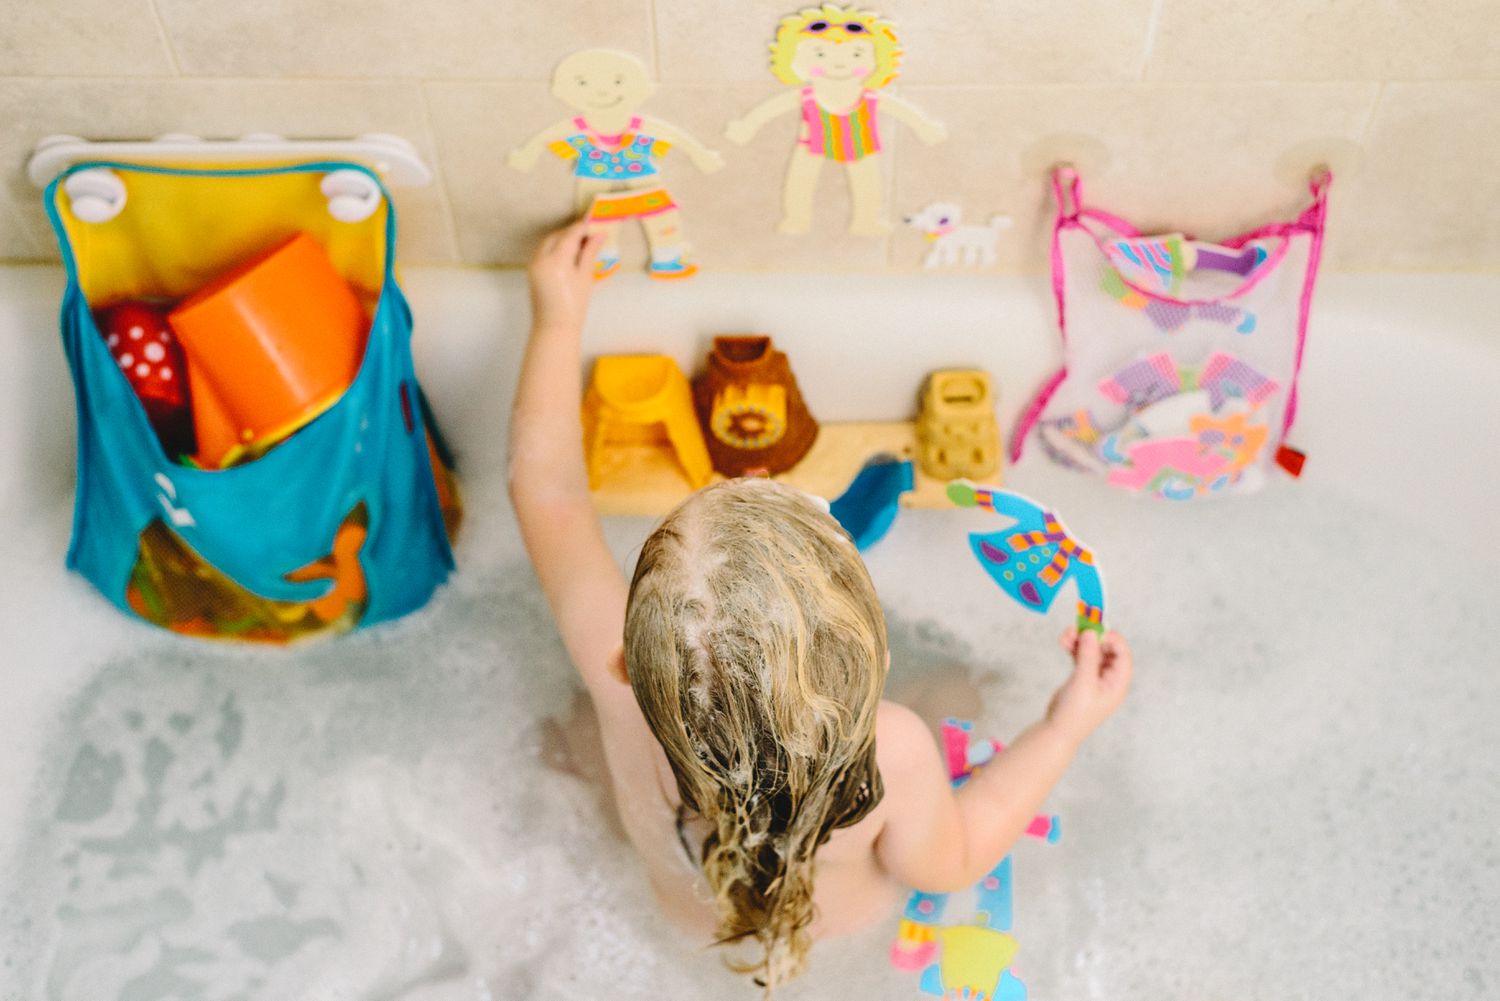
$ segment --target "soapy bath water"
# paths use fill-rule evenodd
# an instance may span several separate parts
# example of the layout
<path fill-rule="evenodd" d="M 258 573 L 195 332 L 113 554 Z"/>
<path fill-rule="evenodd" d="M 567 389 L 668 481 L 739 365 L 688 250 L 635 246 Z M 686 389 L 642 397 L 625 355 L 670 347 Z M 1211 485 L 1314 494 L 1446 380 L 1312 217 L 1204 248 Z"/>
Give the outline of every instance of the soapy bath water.
<path fill-rule="evenodd" d="M 425 610 L 397 624 L 289 652 L 224 648 L 131 629 L 126 647 L 101 658 L 52 726 L 12 860 L 0 860 L 0 997 L 42 1001 L 489 1001 L 527 999 L 756 997 L 753 986 L 662 924 L 591 765 L 568 738 L 578 688 L 502 506 L 472 520 L 455 581 Z M 1472 949 L 1500 937 L 1496 770 L 1484 707 L 1498 704 L 1478 607 L 1485 571 L 1462 557 L 1385 560 L 1387 544 L 1411 528 L 1305 486 L 1202 509 L 1129 503 L 1088 483 L 1043 477 L 1039 486 L 1101 557 L 1110 587 L 1112 621 L 1133 635 L 1141 668 L 1133 701 L 1094 738 L 1048 806 L 1062 817 L 1063 843 L 1017 847 L 1017 968 L 1036 998 L 1258 996 L 1481 997 L 1498 983 L 1495 957 Z M 993 524 L 964 516 L 909 513 L 868 559 L 890 610 L 894 692 L 910 691 L 928 713 L 958 711 L 978 693 L 978 728 L 1008 739 L 1038 714 L 1068 666 L 1053 641 L 1066 616 L 1034 617 L 1008 603 L 971 562 L 962 533 Z M 886 965 L 896 915 L 866 935 L 817 945 L 812 971 L 783 997 L 918 998 L 915 978 Z M 608 534 L 624 560 L 644 532 L 643 522 L 613 522 Z"/>

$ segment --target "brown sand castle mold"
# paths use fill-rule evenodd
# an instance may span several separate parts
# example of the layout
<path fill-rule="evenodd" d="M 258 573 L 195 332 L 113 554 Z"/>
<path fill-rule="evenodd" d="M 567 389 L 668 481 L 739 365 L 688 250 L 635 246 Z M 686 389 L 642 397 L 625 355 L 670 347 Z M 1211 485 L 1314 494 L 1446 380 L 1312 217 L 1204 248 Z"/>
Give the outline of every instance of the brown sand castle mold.
<path fill-rule="evenodd" d="M 693 380 L 694 405 L 715 470 L 730 478 L 760 472 L 774 475 L 794 467 L 812 447 L 820 428 L 804 402 L 785 354 L 774 349 L 771 337 L 763 335 L 716 336 L 704 373 Z"/>

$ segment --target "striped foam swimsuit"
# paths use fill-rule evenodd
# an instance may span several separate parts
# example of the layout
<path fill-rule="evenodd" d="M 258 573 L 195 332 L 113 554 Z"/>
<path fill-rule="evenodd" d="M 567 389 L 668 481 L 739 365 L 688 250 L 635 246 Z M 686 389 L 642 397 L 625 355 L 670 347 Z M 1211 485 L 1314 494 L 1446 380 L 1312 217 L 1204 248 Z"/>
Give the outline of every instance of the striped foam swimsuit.
<path fill-rule="evenodd" d="M 878 95 L 871 91 L 864 91 L 855 107 L 846 114 L 832 114 L 817 103 L 811 85 L 802 88 L 802 134 L 799 141 L 811 153 L 838 162 L 851 162 L 879 152 L 881 148 L 876 114 Z"/>

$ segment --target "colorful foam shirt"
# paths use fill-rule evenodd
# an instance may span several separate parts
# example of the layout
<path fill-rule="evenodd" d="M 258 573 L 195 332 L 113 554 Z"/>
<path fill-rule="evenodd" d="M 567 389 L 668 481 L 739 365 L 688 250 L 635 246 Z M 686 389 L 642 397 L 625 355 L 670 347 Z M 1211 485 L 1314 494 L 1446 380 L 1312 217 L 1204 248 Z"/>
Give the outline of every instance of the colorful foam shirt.
<path fill-rule="evenodd" d="M 1056 515 L 1019 494 L 956 482 L 949 485 L 948 496 L 961 506 L 984 508 L 1016 521 L 1008 530 L 989 533 L 972 533 L 969 538 L 972 551 L 991 578 L 1017 602 L 1038 613 L 1046 612 L 1070 576 L 1075 582 L 1078 595 L 1078 628 L 1103 630 L 1103 583 L 1091 552 L 1071 537 Z"/>
<path fill-rule="evenodd" d="M 653 176 L 659 172 L 654 158 L 665 154 L 672 147 L 669 142 L 641 132 L 642 120 L 638 117 L 631 118 L 625 131 L 616 135 L 605 135 L 592 130 L 582 116 L 574 118 L 573 123 L 578 131 L 548 145 L 548 149 L 564 160 L 575 160 L 573 171 L 576 177 L 610 181 L 618 181 Z"/>

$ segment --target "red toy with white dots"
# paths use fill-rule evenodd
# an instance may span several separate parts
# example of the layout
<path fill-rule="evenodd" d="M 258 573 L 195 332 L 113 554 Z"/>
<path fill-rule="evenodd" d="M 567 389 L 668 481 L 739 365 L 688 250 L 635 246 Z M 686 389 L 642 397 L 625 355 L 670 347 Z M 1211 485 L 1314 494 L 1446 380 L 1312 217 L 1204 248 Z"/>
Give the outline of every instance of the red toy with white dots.
<path fill-rule="evenodd" d="M 99 310 L 95 318 L 109 350 L 138 397 L 167 454 L 173 458 L 194 453 L 195 446 L 185 354 L 166 319 L 171 304 L 130 300 Z"/>

